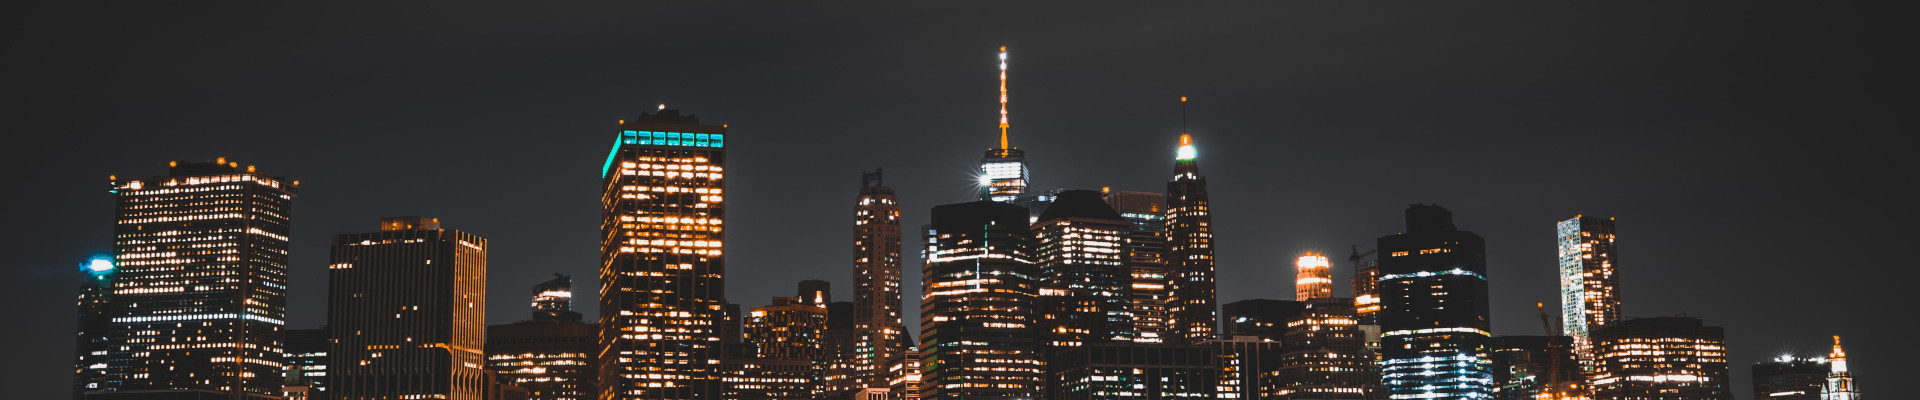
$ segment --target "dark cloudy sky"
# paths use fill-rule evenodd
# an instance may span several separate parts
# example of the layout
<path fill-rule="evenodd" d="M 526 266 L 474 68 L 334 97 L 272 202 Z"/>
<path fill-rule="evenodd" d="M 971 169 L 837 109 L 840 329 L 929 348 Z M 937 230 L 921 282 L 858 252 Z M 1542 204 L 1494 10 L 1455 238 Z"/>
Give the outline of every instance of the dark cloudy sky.
<path fill-rule="evenodd" d="M 324 321 L 326 251 L 331 235 L 372 230 L 381 216 L 426 215 L 491 239 L 489 321 L 504 323 L 527 317 L 527 286 L 558 272 L 572 274 L 584 294 L 596 287 L 599 171 L 617 122 L 664 103 L 730 127 L 729 298 L 750 307 L 793 292 L 796 280 L 832 280 L 837 299 L 849 299 L 852 207 L 861 170 L 880 167 L 901 195 L 909 232 L 926 222 L 930 206 L 968 200 L 971 169 L 996 136 L 995 47 L 1011 47 L 1012 142 L 1029 153 L 1036 187 L 1163 191 L 1180 125 L 1177 97 L 1190 95 L 1190 124 L 1215 201 L 1221 301 L 1291 297 L 1289 259 L 1306 249 L 1335 252 L 1402 230 L 1401 211 L 1410 203 L 1437 203 L 1454 211 L 1458 225 L 1486 237 L 1496 333 L 1540 334 L 1532 303 L 1556 300 L 1553 222 L 1580 214 L 1618 217 L 1624 309 L 1628 316 L 1692 315 L 1727 329 L 1736 394 L 1748 398 L 1748 365 L 1781 352 L 1823 353 L 1830 334 L 1846 335 L 1862 385 L 1886 393 L 1920 368 L 1896 361 L 1909 322 L 1912 238 L 1910 141 L 1910 117 L 1911 30 L 1880 18 L 1897 13 L 1854 2 L 1594 4 L 1298 2 L 1137 2 L 1121 5 L 761 3 L 756 5 L 612 4 L 251 4 L 59 2 L 8 7 L 4 59 L 5 131 L 1 289 L 10 328 L 0 374 L 13 398 L 56 398 L 67 394 L 78 261 L 110 251 L 111 203 L 106 177 L 163 175 L 166 161 L 228 158 L 304 182 L 296 206 L 289 324 L 308 329 Z M 909 288 L 919 287 L 916 260 L 908 262 Z"/>

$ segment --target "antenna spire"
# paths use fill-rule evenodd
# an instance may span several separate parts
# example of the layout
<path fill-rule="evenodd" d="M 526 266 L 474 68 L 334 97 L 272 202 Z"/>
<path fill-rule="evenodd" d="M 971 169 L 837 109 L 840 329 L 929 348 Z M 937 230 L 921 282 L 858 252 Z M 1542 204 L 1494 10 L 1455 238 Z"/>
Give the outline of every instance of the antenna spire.
<path fill-rule="evenodd" d="M 1184 135 L 1188 133 L 1187 118 L 1187 109 L 1186 105 L 1188 98 L 1185 96 L 1181 96 L 1180 101 L 1181 101 L 1182 121 L 1182 128 L 1181 133 Z"/>
<path fill-rule="evenodd" d="M 1005 150 L 1010 149 L 1007 131 L 1009 125 L 1007 107 L 1008 98 L 1006 81 L 1007 79 L 1007 52 L 1005 46 L 1001 46 L 999 55 L 1000 107 L 1000 118 L 999 127 L 1001 131 L 1000 140 L 1000 149 Z"/>

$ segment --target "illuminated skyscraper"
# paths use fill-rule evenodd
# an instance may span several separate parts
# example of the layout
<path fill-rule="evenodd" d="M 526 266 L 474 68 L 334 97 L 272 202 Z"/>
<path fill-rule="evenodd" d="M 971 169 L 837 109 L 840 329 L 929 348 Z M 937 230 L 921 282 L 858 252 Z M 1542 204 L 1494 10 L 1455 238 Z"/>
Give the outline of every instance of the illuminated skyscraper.
<path fill-rule="evenodd" d="M 903 323 L 902 294 L 902 229 L 900 223 L 900 206 L 893 189 L 884 185 L 882 171 L 877 169 L 871 173 L 862 173 L 862 185 L 855 205 L 853 291 L 855 309 L 852 323 L 859 339 L 854 364 L 856 379 L 863 387 L 874 388 L 888 387 L 891 378 L 888 373 L 894 365 L 905 362 L 904 351 L 913 344 Z"/>
<path fill-rule="evenodd" d="M 1574 337 L 1576 351 L 1585 359 L 1591 352 L 1590 333 L 1594 330 L 1610 325 L 1620 319 L 1618 291 L 1618 278 L 1614 271 L 1617 259 L 1614 219 L 1577 216 L 1557 224 L 1562 316 L 1562 328 L 1565 335 Z"/>
<path fill-rule="evenodd" d="M 481 400 L 490 386 L 485 368 L 487 240 L 469 233 L 440 228 L 439 220 L 419 217 L 381 218 L 379 232 L 337 235 L 333 242 L 329 268 L 327 328 L 332 339 L 329 377 L 332 394 L 337 399 L 372 399 L 435 398 Z"/>
<path fill-rule="evenodd" d="M 1723 328 L 1704 325 L 1700 319 L 1686 317 L 1659 317 L 1622 320 L 1592 332 L 1592 346 L 1596 368 L 1591 380 L 1594 400 L 1732 400 Z"/>
<path fill-rule="evenodd" d="M 1056 348 L 1117 341 L 1131 341 L 1134 337 L 1131 295 L 1131 274 L 1124 257 L 1124 238 L 1131 225 L 1102 200 L 1098 191 L 1068 190 L 1060 193 L 1030 230 L 1034 233 L 1033 244 L 1041 276 L 1040 302 L 1042 315 L 1040 325 L 1047 347 Z"/>
<path fill-rule="evenodd" d="M 1831 372 L 1831 367 L 1826 358 L 1804 358 L 1791 355 L 1783 355 L 1775 359 L 1753 365 L 1751 370 L 1755 398 L 1769 400 L 1821 400 Z"/>
<path fill-rule="evenodd" d="M 719 366 L 726 301 L 724 297 L 725 126 L 700 125 L 696 117 L 665 109 L 624 122 L 603 168 L 603 208 L 599 371 L 603 399 L 712 399 L 720 395 Z"/>
<path fill-rule="evenodd" d="M 1011 202 L 1025 195 L 1029 185 L 1029 173 L 1023 151 L 1011 146 L 1008 138 L 1007 95 L 1007 53 L 1004 46 L 999 54 L 1000 86 L 1000 132 L 999 147 L 987 150 L 981 164 L 980 183 L 982 187 L 982 200 L 1005 202 Z"/>
<path fill-rule="evenodd" d="M 1285 324 L 1284 353 L 1278 356 L 1280 367 L 1271 373 L 1263 374 L 1262 385 L 1278 387 L 1265 398 L 1280 400 L 1369 400 L 1386 398 L 1380 389 L 1380 371 L 1372 350 L 1366 347 L 1364 332 L 1359 329 L 1353 304 L 1349 299 L 1326 297 L 1306 299 L 1300 315 Z"/>
<path fill-rule="evenodd" d="M 1492 380 L 1484 348 L 1490 336 L 1484 242 L 1477 234 L 1455 228 L 1450 211 L 1438 206 L 1415 204 L 1406 209 L 1406 232 L 1379 238 L 1382 310 L 1379 317 L 1382 328 L 1383 377 L 1392 399 L 1484 399 L 1492 396 Z"/>
<path fill-rule="evenodd" d="M 926 264 L 923 270 L 921 354 L 923 373 L 920 396 L 931 399 L 1023 398 L 1036 396 L 1042 375 L 1034 329 L 1039 276 L 1030 254 L 1027 210 L 1002 202 L 980 201 L 934 207 L 926 238 Z"/>
<path fill-rule="evenodd" d="M 1214 250 L 1212 246 L 1211 221 L 1206 178 L 1199 174 L 1195 150 L 1190 136 L 1183 134 L 1177 151 L 1173 178 L 1168 184 L 1165 220 L 1168 234 L 1167 265 L 1170 293 L 1167 303 L 1171 336 L 1168 341 L 1176 343 L 1195 343 L 1216 338 L 1217 318 Z"/>
<path fill-rule="evenodd" d="M 569 321 L 578 322 L 584 317 L 579 313 L 572 310 L 572 303 L 571 276 L 560 274 L 555 274 L 555 278 L 532 287 L 532 296 L 533 320 Z"/>
<path fill-rule="evenodd" d="M 597 351 L 597 326 L 577 321 L 553 320 L 532 320 L 487 327 L 486 366 L 508 382 L 526 389 L 531 400 L 591 400 L 597 395 L 597 372 L 593 354 Z"/>
<path fill-rule="evenodd" d="M 86 392 L 102 390 L 106 384 L 109 371 L 107 361 L 112 347 L 112 317 L 109 312 L 112 289 L 114 266 L 110 259 L 96 258 L 80 267 L 87 274 L 85 282 L 81 285 L 78 300 L 78 321 L 77 325 L 74 388 L 73 395 L 76 400 L 83 398 Z"/>
<path fill-rule="evenodd" d="M 1381 300 L 1379 294 L 1379 280 L 1381 275 L 1375 249 L 1362 253 L 1355 245 L 1348 260 L 1355 264 L 1355 274 L 1351 280 L 1357 319 L 1359 327 L 1366 336 L 1366 344 L 1378 357 L 1380 348 L 1380 336 L 1381 332 L 1378 317 L 1381 306 Z"/>
<path fill-rule="evenodd" d="M 1120 191 L 1106 193 L 1105 201 L 1131 225 L 1125 233 L 1124 252 L 1126 265 L 1130 268 L 1131 279 L 1132 313 L 1134 318 L 1135 342 L 1163 343 L 1168 332 L 1166 302 L 1169 297 L 1165 258 L 1167 239 L 1164 204 L 1165 195 L 1157 193 Z"/>
<path fill-rule="evenodd" d="M 1316 252 L 1308 252 L 1298 258 L 1296 264 L 1296 301 L 1309 301 L 1317 299 L 1328 299 L 1333 297 L 1332 276 L 1329 261 L 1327 257 Z"/>
<path fill-rule="evenodd" d="M 104 368 L 105 376 L 83 376 L 99 386 L 85 390 L 108 392 L 90 398 L 162 396 L 161 392 L 233 398 L 272 398 L 281 396 L 290 209 L 298 183 L 256 173 L 254 168 L 223 159 L 210 163 L 170 162 L 169 175 L 111 182 L 116 201 L 113 262 L 89 269 L 107 279 L 82 299 L 83 307 L 104 306 L 106 352 L 90 351 L 87 369 Z M 83 327 L 87 342 L 99 341 L 101 326 Z"/>
<path fill-rule="evenodd" d="M 286 400 L 331 400 L 332 396 L 328 389 L 328 371 L 330 344 L 327 329 L 323 328 L 312 329 L 287 330 L 286 335 L 284 396 Z"/>
<path fill-rule="evenodd" d="M 752 308 L 744 325 L 746 341 L 755 345 L 761 358 L 798 359 L 815 360 L 820 358 L 822 337 L 827 326 L 828 312 L 826 308 L 814 306 L 798 297 L 773 297 L 771 305 Z"/>
<path fill-rule="evenodd" d="M 1861 391 L 1853 384 L 1853 379 L 1848 367 L 1846 354 L 1842 348 L 1839 335 L 1834 335 L 1834 347 L 1828 358 L 1831 370 L 1822 394 L 1822 400 L 1859 400 Z"/>

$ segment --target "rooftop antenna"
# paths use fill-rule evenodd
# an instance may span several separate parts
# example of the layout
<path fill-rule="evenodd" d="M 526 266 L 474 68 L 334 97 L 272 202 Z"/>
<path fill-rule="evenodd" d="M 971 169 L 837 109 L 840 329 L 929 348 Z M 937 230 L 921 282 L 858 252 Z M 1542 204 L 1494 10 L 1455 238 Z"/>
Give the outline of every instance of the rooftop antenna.
<path fill-rule="evenodd" d="M 1183 95 L 1180 99 L 1181 103 L 1182 119 L 1182 128 L 1181 133 L 1184 135 L 1189 133 L 1187 124 L 1188 120 L 1187 115 L 1187 109 L 1186 105 L 1187 101 L 1187 97 Z"/>
<path fill-rule="evenodd" d="M 1010 149 L 1007 131 L 1009 126 L 1007 107 L 1008 98 L 1006 80 L 1007 80 L 1008 58 L 1007 51 L 1005 46 L 1001 46 L 999 56 L 998 54 L 1000 72 L 999 76 L 1000 86 L 1000 118 L 999 127 L 1001 131 L 1000 140 L 1000 149 L 1005 150 Z"/>

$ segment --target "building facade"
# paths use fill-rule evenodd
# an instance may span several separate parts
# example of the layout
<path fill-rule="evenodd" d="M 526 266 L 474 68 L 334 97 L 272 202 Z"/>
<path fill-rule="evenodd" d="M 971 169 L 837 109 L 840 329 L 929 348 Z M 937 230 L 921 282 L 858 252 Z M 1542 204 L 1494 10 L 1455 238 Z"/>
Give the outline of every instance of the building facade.
<path fill-rule="evenodd" d="M 1386 398 L 1380 387 L 1380 369 L 1375 360 L 1375 353 L 1365 345 L 1366 336 L 1357 323 L 1356 311 L 1350 299 L 1330 297 L 1306 299 L 1298 316 L 1285 324 L 1284 353 L 1279 355 L 1279 367 L 1262 381 L 1278 389 L 1268 391 L 1268 398 L 1284 400 L 1369 400 Z M 1317 285 L 1319 281 L 1303 281 L 1302 286 Z"/>
<path fill-rule="evenodd" d="M 1132 312 L 1134 320 L 1135 341 L 1145 343 L 1165 343 L 1168 332 L 1166 302 L 1169 297 L 1167 269 L 1165 260 L 1167 244 L 1165 196 L 1159 193 L 1120 191 L 1108 191 L 1103 199 L 1130 224 L 1124 236 L 1125 263 L 1130 268 L 1131 280 Z"/>
<path fill-rule="evenodd" d="M 1248 299 L 1222 305 L 1224 319 L 1223 326 L 1226 337 L 1252 337 L 1263 340 L 1280 342 L 1284 340 L 1289 323 L 1300 318 L 1306 307 L 1305 302 L 1268 299 Z"/>
<path fill-rule="evenodd" d="M 1753 365 L 1751 371 L 1755 398 L 1770 400 L 1821 400 L 1831 369 L 1828 359 L 1795 357 L 1791 355 L 1784 355 L 1775 359 Z"/>
<path fill-rule="evenodd" d="M 283 396 L 286 400 L 329 400 L 333 397 L 327 388 L 330 342 L 327 331 L 324 327 L 319 329 L 286 330 L 285 369 Z"/>
<path fill-rule="evenodd" d="M 1837 334 L 1834 338 L 1834 346 L 1828 358 L 1831 369 L 1826 384 L 1822 393 L 1822 400 L 1858 400 L 1860 396 L 1860 391 L 1854 384 L 1852 376 L 1847 364 L 1847 356 L 1841 345 L 1840 338 Z"/>
<path fill-rule="evenodd" d="M 1591 379 L 1594 400 L 1726 400 L 1731 398 L 1723 328 L 1704 325 L 1700 319 L 1686 317 L 1660 317 L 1622 320 L 1591 333 L 1596 370 Z"/>
<path fill-rule="evenodd" d="M 1317 252 L 1308 252 L 1299 257 L 1296 261 L 1296 301 L 1304 302 L 1319 299 L 1333 298 L 1333 283 L 1330 263 L 1327 257 Z"/>
<path fill-rule="evenodd" d="M 855 205 L 853 300 L 854 306 L 853 327 L 858 333 L 857 355 L 853 358 L 855 379 L 864 387 L 873 388 L 888 387 L 893 366 L 905 362 L 904 350 L 914 344 L 904 325 L 902 304 L 903 249 L 900 205 L 893 189 L 884 185 L 882 170 L 862 174 L 862 185 Z"/>
<path fill-rule="evenodd" d="M 509 324 L 488 326 L 486 342 L 486 367 L 507 383 L 525 389 L 530 400 L 594 400 L 598 394 L 596 360 L 598 327 L 592 324 L 575 321 L 537 319 Z"/>
<path fill-rule="evenodd" d="M 664 109 L 623 123 L 602 170 L 604 180 L 600 303 L 599 374 L 603 399 L 688 399 L 717 397 L 721 389 L 718 373 L 726 305 L 724 293 L 726 127 L 699 124 L 698 117 Z"/>
<path fill-rule="evenodd" d="M 1189 135 L 1182 134 L 1176 156 L 1173 179 L 1168 183 L 1165 220 L 1168 242 L 1166 257 L 1169 293 L 1167 304 L 1170 330 L 1169 343 L 1197 343 L 1217 337 L 1218 312 L 1216 304 L 1215 265 L 1211 221 L 1206 178 L 1199 174 L 1196 151 Z"/>
<path fill-rule="evenodd" d="M 490 386 L 485 365 L 487 240 L 466 232 L 441 228 L 437 219 L 417 217 L 381 218 L 379 232 L 337 235 L 333 241 L 329 269 L 327 328 L 331 339 L 330 390 L 335 400 L 426 398 L 481 400 Z"/>
<path fill-rule="evenodd" d="M 581 314 L 572 310 L 572 276 L 556 273 L 554 279 L 537 284 L 532 287 L 532 308 L 534 320 L 580 322 L 584 318 Z"/>
<path fill-rule="evenodd" d="M 1132 312 L 1131 272 L 1124 259 L 1124 240 L 1130 224 L 1102 200 L 1098 192 L 1078 190 L 1060 192 L 1032 228 L 1034 252 L 1041 275 L 1040 307 L 1040 328 L 1047 348 L 1059 348 L 1118 341 L 1132 341 L 1135 336 Z"/>
<path fill-rule="evenodd" d="M 926 240 L 926 260 L 922 282 L 922 325 L 920 358 L 923 366 L 920 397 L 932 399 L 1016 399 L 1037 397 L 1042 374 L 1035 329 L 1039 277 L 1030 252 L 1027 210 L 1011 204 L 987 201 L 934 206 Z"/>
<path fill-rule="evenodd" d="M 1494 383 L 1494 398 L 1498 400 L 1563 400 L 1584 399 L 1584 376 L 1574 354 L 1572 337 L 1566 336 L 1498 336 L 1489 341 L 1488 351 Z M 1561 390 L 1548 390 L 1553 387 Z"/>
<path fill-rule="evenodd" d="M 1490 336 L 1484 240 L 1478 235 L 1455 228 L 1451 212 L 1439 206 L 1415 204 L 1406 209 L 1406 232 L 1378 238 L 1381 275 L 1379 285 L 1382 307 L 1379 316 L 1382 331 L 1383 380 L 1392 399 L 1432 398 L 1481 399 L 1492 397 L 1492 376 L 1484 348 Z"/>
<path fill-rule="evenodd" d="M 284 329 L 291 208 L 298 182 L 257 173 L 255 168 L 221 158 L 213 162 L 170 162 L 168 175 L 126 180 L 112 178 L 111 187 L 116 198 L 113 261 L 88 268 L 102 285 L 83 291 L 83 312 L 102 312 L 82 319 L 82 361 L 77 391 L 93 393 L 89 398 L 163 396 L 167 393 L 232 398 L 276 398 L 283 390 Z"/>
<path fill-rule="evenodd" d="M 744 330 L 746 341 L 755 345 L 761 358 L 821 360 L 822 340 L 828 317 L 826 308 L 814 306 L 798 297 L 774 297 L 769 306 L 751 308 L 745 321 Z"/>
<path fill-rule="evenodd" d="M 1574 338 L 1577 354 L 1591 354 L 1590 332 L 1609 325 L 1620 319 L 1619 280 L 1615 272 L 1617 253 L 1614 218 L 1577 216 L 1557 223 L 1561 303 L 1563 334 Z"/>

